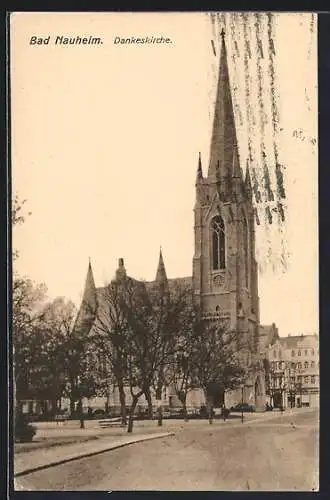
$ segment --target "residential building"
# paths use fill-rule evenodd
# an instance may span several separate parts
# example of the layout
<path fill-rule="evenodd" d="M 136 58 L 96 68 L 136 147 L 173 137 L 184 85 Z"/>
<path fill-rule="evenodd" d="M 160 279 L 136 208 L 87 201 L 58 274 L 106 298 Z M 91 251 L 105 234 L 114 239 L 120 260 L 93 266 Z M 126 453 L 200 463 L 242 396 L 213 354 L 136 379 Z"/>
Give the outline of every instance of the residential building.
<path fill-rule="evenodd" d="M 269 371 L 267 388 L 271 402 L 274 406 L 295 407 L 307 406 L 312 407 L 319 407 L 319 340 L 318 335 L 306 335 L 302 334 L 293 336 L 279 337 L 275 343 L 268 348 Z"/>

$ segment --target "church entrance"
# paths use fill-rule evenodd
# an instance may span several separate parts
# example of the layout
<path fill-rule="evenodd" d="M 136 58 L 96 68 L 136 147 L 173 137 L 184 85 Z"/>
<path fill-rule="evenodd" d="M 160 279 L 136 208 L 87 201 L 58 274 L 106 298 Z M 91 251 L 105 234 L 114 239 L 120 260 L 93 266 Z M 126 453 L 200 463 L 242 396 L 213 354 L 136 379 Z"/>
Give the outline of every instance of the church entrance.
<path fill-rule="evenodd" d="M 207 389 L 207 396 L 209 400 L 214 408 L 221 408 L 224 403 L 224 391 L 223 386 L 217 383 L 210 383 Z"/>
<path fill-rule="evenodd" d="M 256 379 L 254 387 L 254 391 L 255 407 L 258 409 L 263 409 L 264 405 L 264 396 L 262 388 L 262 385 L 259 374 Z"/>

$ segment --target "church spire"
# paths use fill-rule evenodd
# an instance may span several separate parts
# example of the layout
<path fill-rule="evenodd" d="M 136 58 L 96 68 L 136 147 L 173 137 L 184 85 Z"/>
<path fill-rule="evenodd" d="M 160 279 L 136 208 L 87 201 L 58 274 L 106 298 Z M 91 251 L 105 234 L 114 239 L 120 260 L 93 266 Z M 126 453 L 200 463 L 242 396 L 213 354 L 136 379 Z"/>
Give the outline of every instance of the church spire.
<path fill-rule="evenodd" d="M 163 258 L 162 252 L 162 248 L 160 247 L 159 261 L 156 276 L 156 282 L 161 283 L 163 283 L 167 282 L 167 277 L 164 263 Z"/>
<path fill-rule="evenodd" d="M 248 163 L 247 162 L 245 177 L 245 182 L 244 180 L 245 186 L 245 188 L 250 199 L 251 197 L 252 199 L 252 185 L 251 180 L 250 171 Z"/>
<path fill-rule="evenodd" d="M 159 295 L 158 296 L 159 299 L 162 300 L 166 297 L 167 297 L 169 293 L 169 289 L 167 277 L 162 253 L 162 248 L 160 247 L 159 261 L 156 276 L 156 289 Z"/>
<path fill-rule="evenodd" d="M 82 331 L 87 334 L 92 326 L 93 322 L 94 322 L 97 308 L 97 292 L 94 279 L 90 257 L 89 261 L 83 296 L 81 304 L 75 323 L 74 327 L 74 331 Z"/>
<path fill-rule="evenodd" d="M 237 156 L 237 143 L 234 112 L 230 84 L 225 37 L 225 33 L 222 29 L 221 36 L 221 47 L 219 72 L 216 95 L 215 107 L 210 152 L 210 160 L 208 173 L 208 177 L 212 180 L 216 181 L 217 177 L 217 165 L 219 161 L 219 173 L 221 178 L 232 176 L 233 174 L 232 170 L 233 166 L 233 155 Z"/>
<path fill-rule="evenodd" d="M 196 182 L 200 182 L 198 181 L 203 178 L 202 163 L 201 158 L 201 154 L 199 151 L 198 165 L 197 169 Z"/>

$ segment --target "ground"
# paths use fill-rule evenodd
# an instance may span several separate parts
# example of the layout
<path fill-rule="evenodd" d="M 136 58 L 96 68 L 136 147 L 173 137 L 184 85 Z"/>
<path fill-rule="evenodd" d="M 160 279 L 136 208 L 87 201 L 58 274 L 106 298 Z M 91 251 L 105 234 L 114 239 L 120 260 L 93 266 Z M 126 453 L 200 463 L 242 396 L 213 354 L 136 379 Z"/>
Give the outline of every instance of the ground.
<path fill-rule="evenodd" d="M 248 415 L 242 424 L 239 418 L 209 425 L 206 421 L 179 423 L 175 429 L 175 436 L 132 445 L 29 474 L 16 479 L 18 489 L 43 490 L 183 490 L 288 490 L 307 491 L 318 490 L 318 415 L 315 410 L 293 414 L 286 413 L 262 417 Z M 168 430 L 164 424 L 163 431 Z"/>

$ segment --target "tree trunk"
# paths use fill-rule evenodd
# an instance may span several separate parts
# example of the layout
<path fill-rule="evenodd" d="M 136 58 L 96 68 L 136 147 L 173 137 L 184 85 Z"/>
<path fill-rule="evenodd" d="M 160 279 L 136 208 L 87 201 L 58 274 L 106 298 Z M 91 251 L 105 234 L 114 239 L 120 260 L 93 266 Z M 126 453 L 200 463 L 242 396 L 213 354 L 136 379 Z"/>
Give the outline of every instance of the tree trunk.
<path fill-rule="evenodd" d="M 213 424 L 213 406 L 210 396 L 209 398 L 208 396 L 207 401 L 207 409 L 209 424 Z"/>
<path fill-rule="evenodd" d="M 110 406 L 110 394 L 108 390 L 107 391 L 106 395 L 105 408 L 105 412 L 107 416 L 109 414 Z"/>
<path fill-rule="evenodd" d="M 45 416 L 47 413 L 47 402 L 45 400 L 41 400 L 41 406 L 42 414 Z"/>
<path fill-rule="evenodd" d="M 75 401 L 71 394 L 70 396 L 70 416 L 74 416 L 75 410 Z"/>
<path fill-rule="evenodd" d="M 133 432 L 134 414 L 135 409 L 138 402 L 139 397 L 137 396 L 133 396 L 133 398 L 129 413 L 128 427 L 127 431 L 128 433 L 132 433 Z"/>
<path fill-rule="evenodd" d="M 84 419 L 82 404 L 82 400 L 80 397 L 78 405 L 78 412 L 80 423 L 80 428 L 83 429 L 85 428 Z"/>
<path fill-rule="evenodd" d="M 162 413 L 162 388 L 160 387 L 158 387 L 156 391 L 157 410 L 158 424 L 158 426 L 162 426 L 163 423 L 162 418 L 163 417 Z"/>
<path fill-rule="evenodd" d="M 183 411 L 184 417 L 184 421 L 187 422 L 189 421 L 188 417 L 186 401 L 187 397 L 187 394 L 185 394 L 183 398 L 182 405 L 183 403 Z"/>
<path fill-rule="evenodd" d="M 152 399 L 151 395 L 150 388 L 148 385 L 145 389 L 144 394 L 146 398 L 148 406 L 148 412 L 150 420 L 152 420 L 153 416 L 153 410 Z"/>
<path fill-rule="evenodd" d="M 123 425 L 127 425 L 127 419 L 126 404 L 126 400 L 124 386 L 123 381 L 124 380 L 121 379 L 117 380 L 119 393 L 119 394 L 121 410 L 121 415 L 122 423 Z"/>
<path fill-rule="evenodd" d="M 51 401 L 52 413 L 55 416 L 57 412 L 57 401 L 58 401 L 56 397 L 53 397 Z"/>

